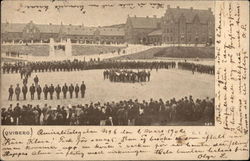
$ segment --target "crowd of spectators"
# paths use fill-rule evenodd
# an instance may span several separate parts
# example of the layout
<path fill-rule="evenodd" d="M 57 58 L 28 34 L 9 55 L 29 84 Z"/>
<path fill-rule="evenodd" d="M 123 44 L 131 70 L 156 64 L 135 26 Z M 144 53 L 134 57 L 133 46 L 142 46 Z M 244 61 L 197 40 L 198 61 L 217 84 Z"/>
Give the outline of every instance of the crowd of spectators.
<path fill-rule="evenodd" d="M 175 98 L 168 100 L 165 102 L 161 99 L 158 100 L 150 99 L 150 101 L 144 101 L 140 102 L 137 100 L 124 100 L 117 102 L 107 102 L 103 104 L 99 102 L 82 105 L 69 106 L 58 105 L 54 107 L 47 105 L 36 105 L 28 104 L 20 105 L 18 102 L 14 107 L 11 103 L 9 107 L 1 107 L 1 119 L 2 125 L 102 125 L 100 126 L 106 125 L 110 126 L 114 125 L 176 125 L 180 122 L 197 122 L 201 125 L 208 123 L 213 126 L 214 122 L 214 98 L 199 99 L 193 100 L 192 96 L 188 96 L 177 100 Z"/>

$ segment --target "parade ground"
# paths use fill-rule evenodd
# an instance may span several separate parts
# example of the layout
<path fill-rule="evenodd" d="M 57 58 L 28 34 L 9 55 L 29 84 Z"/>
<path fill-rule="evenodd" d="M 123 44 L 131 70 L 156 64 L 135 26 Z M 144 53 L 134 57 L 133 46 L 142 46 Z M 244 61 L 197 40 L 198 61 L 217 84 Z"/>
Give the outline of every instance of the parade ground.
<path fill-rule="evenodd" d="M 120 82 L 115 83 L 103 78 L 103 70 L 90 70 L 66 72 L 60 72 L 32 73 L 32 74 L 28 81 L 28 87 L 34 82 L 33 79 L 36 74 L 39 78 L 39 83 L 43 88 L 46 83 L 48 86 L 52 83 L 55 87 L 58 83 L 62 87 L 66 82 L 68 86 L 72 83 L 74 86 L 77 82 L 79 86 L 83 80 L 87 86 L 85 98 L 75 98 L 74 94 L 71 100 L 68 93 L 67 99 L 62 99 L 62 92 L 59 100 L 56 99 L 56 93 L 54 93 L 54 100 L 44 100 L 43 92 L 41 100 L 37 100 L 37 96 L 35 92 L 35 100 L 30 100 L 30 93 L 27 94 L 27 100 L 23 102 L 23 98 L 22 94 L 20 95 L 21 101 L 19 101 L 20 105 L 25 104 L 30 104 L 43 106 L 44 103 L 55 107 L 58 105 L 64 106 L 89 103 L 94 102 L 95 103 L 99 101 L 102 103 L 109 101 L 109 102 L 121 100 L 135 99 L 148 101 L 152 98 L 157 100 L 161 98 L 166 101 L 174 97 L 177 99 L 187 96 L 192 95 L 194 99 L 199 98 L 203 99 L 207 97 L 211 98 L 214 97 L 214 75 L 195 73 L 193 75 L 191 71 L 172 69 L 159 69 L 157 72 L 155 69 L 151 71 L 151 77 L 149 82 L 124 83 Z M 14 94 L 13 101 L 8 101 L 8 89 L 12 84 L 15 89 L 17 82 L 22 86 L 22 82 L 20 74 L 3 74 L 1 78 L 1 107 L 7 107 L 11 104 L 15 105 L 17 102 Z"/>

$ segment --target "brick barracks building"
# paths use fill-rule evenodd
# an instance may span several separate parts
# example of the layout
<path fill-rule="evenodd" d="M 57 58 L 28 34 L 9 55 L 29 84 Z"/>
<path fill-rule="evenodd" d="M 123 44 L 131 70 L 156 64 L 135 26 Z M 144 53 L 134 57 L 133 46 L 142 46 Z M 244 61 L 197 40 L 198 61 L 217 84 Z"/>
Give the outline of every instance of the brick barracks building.
<path fill-rule="evenodd" d="M 177 7 L 178 8 L 172 8 L 168 5 L 165 13 L 163 17 L 159 18 L 155 16 L 151 17 L 132 17 L 128 16 L 126 23 L 121 25 L 116 25 L 109 27 L 86 27 L 82 25 L 72 25 L 36 24 L 31 21 L 27 24 L 2 23 L 1 28 L 1 42 L 11 42 L 18 43 L 22 42 L 27 43 L 36 43 L 40 42 L 44 43 L 48 43 L 50 38 L 53 38 L 57 42 L 70 38 L 73 43 L 83 43 L 90 44 L 94 43 L 103 44 L 121 44 L 125 43 L 136 44 L 152 44 L 156 45 L 165 44 L 214 44 L 215 34 L 215 21 L 214 16 L 210 8 L 207 10 L 201 10 L 190 8 L 189 9 Z"/>

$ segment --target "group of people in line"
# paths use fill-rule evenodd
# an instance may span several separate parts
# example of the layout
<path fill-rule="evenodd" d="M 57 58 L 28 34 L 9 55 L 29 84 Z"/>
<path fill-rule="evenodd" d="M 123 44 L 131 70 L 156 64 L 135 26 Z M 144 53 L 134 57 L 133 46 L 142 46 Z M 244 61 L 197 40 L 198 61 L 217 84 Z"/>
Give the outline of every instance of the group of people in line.
<path fill-rule="evenodd" d="M 150 99 L 150 101 L 144 101 L 140 102 L 137 100 L 125 100 L 117 102 L 107 102 L 103 104 L 99 102 L 82 105 L 70 106 L 57 105 L 56 107 L 52 107 L 46 104 L 42 106 L 40 105 L 25 104 L 21 106 L 18 102 L 15 107 L 11 104 L 8 108 L 1 107 L 1 121 L 3 125 L 102 125 L 142 125 L 174 125 L 179 123 L 177 122 L 198 122 L 202 125 L 206 123 L 214 124 L 214 98 L 199 99 L 193 100 L 192 96 L 188 96 L 177 100 L 175 98 L 168 100 L 165 102 L 161 99 L 158 100 Z"/>
<path fill-rule="evenodd" d="M 148 71 L 144 70 L 135 72 L 131 70 L 123 70 L 117 69 L 113 69 L 111 70 L 106 70 L 103 72 L 104 80 L 107 79 L 108 79 L 112 82 L 134 82 L 132 83 L 139 82 L 143 82 L 150 81 L 150 71 Z"/>
<path fill-rule="evenodd" d="M 187 70 L 191 70 L 194 75 L 194 72 L 203 73 L 210 74 L 214 75 L 215 73 L 215 66 L 209 65 L 205 65 L 192 63 L 186 62 L 178 62 L 178 68 L 180 69 Z"/>
<path fill-rule="evenodd" d="M 84 84 L 84 80 L 80 86 L 78 84 L 74 85 L 72 84 L 68 85 L 65 83 L 62 87 L 58 84 L 57 86 L 54 86 L 52 83 L 49 87 L 46 83 L 45 86 L 42 88 L 38 83 L 37 76 L 34 78 L 35 82 L 36 83 L 32 83 L 32 85 L 28 88 L 27 84 L 23 84 L 22 88 L 18 83 L 15 88 L 11 84 L 8 90 L 9 91 L 9 95 L 8 100 L 11 101 L 13 100 L 13 95 L 15 94 L 17 102 L 18 101 L 20 101 L 20 96 L 22 92 L 23 98 L 23 100 L 26 100 L 28 98 L 26 97 L 28 92 L 30 93 L 31 100 L 34 100 L 35 98 L 35 94 L 37 94 L 37 99 L 40 100 L 41 98 L 42 93 L 44 93 L 44 99 L 47 100 L 49 95 L 49 97 L 52 101 L 54 93 L 56 93 L 56 98 L 59 99 L 62 92 L 63 94 L 63 99 L 66 99 L 67 97 L 67 93 L 69 93 L 71 100 L 73 97 L 73 93 L 75 93 L 75 96 L 77 99 L 80 91 L 81 97 L 82 98 L 84 98 L 86 89 L 86 85 Z"/>
<path fill-rule="evenodd" d="M 169 62 L 159 61 L 161 62 L 155 61 L 151 62 L 133 61 L 114 61 L 110 60 L 96 61 L 83 61 L 75 59 L 76 60 L 70 61 L 71 60 L 55 61 L 50 61 L 28 62 L 23 62 L 9 63 L 5 62 L 2 66 L 3 73 L 18 73 L 23 74 L 21 73 L 40 72 L 46 72 L 67 71 L 88 70 L 93 69 L 112 69 L 116 68 L 123 69 L 158 69 L 156 70 L 161 69 L 175 68 L 176 64 L 175 62 Z"/>

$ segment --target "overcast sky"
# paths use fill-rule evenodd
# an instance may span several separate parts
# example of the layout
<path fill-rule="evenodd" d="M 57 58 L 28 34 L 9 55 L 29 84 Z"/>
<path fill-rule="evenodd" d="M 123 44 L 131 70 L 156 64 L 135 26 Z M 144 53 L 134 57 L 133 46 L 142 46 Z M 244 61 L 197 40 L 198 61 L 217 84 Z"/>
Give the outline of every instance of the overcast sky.
<path fill-rule="evenodd" d="M 149 3 L 157 3 L 156 1 L 129 1 L 125 2 L 119 1 L 106 1 L 102 2 L 98 1 L 78 1 L 70 2 L 62 0 L 58 2 L 46 1 L 21 1 L 6 1 L 2 3 L 1 14 L 1 18 L 2 22 L 6 22 L 6 20 L 11 23 L 29 23 L 32 19 L 34 23 L 41 24 L 61 24 L 59 23 L 78 25 L 83 24 L 86 26 L 104 26 L 116 24 L 125 23 L 128 15 L 133 16 L 144 17 L 148 16 L 151 17 L 155 15 L 159 17 L 163 16 L 168 4 L 172 8 L 179 6 L 182 8 L 188 8 L 192 7 L 195 9 L 206 9 L 211 8 L 214 12 L 214 2 L 208 1 L 180 1 L 176 2 L 170 1 L 157 1 L 163 4 L 164 8 L 157 9 L 152 7 Z M 80 11 L 80 8 L 75 8 L 65 7 L 59 10 L 54 7 L 61 5 L 67 6 L 70 5 L 84 5 L 83 11 Z M 108 7 L 104 8 L 100 7 L 91 7 L 87 5 L 91 5 L 96 4 L 100 5 L 109 4 L 115 7 Z M 27 6 L 37 6 L 35 5 L 46 6 L 50 7 L 45 12 L 45 8 L 37 9 L 39 8 L 33 8 L 27 9 Z M 133 3 L 133 9 L 129 8 L 130 7 L 123 8 L 118 5 L 121 4 L 126 4 Z M 139 7 L 137 3 L 145 3 L 144 7 Z M 87 11 L 84 13 L 82 12 Z"/>

